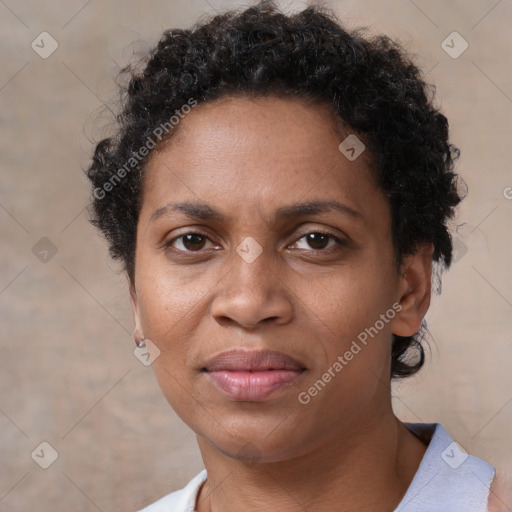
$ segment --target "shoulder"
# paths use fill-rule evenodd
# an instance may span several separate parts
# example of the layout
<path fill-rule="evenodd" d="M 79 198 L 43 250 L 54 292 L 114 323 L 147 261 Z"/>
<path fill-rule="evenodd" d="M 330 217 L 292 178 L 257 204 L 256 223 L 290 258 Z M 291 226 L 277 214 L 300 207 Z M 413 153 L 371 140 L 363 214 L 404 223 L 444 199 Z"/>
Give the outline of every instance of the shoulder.
<path fill-rule="evenodd" d="M 191 512 L 194 510 L 196 498 L 198 494 L 199 490 L 206 479 L 206 470 L 203 470 L 197 475 L 183 488 L 177 491 L 171 493 L 161 498 L 155 502 L 140 510 L 137 512 Z"/>
<path fill-rule="evenodd" d="M 512 474 L 501 471 L 498 470 L 490 488 L 488 504 L 488 512 L 512 512 Z"/>
<path fill-rule="evenodd" d="M 466 452 L 439 423 L 427 424 L 414 424 L 406 423 L 407 428 L 424 440 L 428 447 L 417 471 L 402 501 L 395 512 L 407 512 L 448 511 L 481 512 L 488 511 L 490 489 L 495 477 L 496 471 L 494 467 L 486 461 Z M 491 511 L 494 512 L 512 512 L 504 508 Z"/>

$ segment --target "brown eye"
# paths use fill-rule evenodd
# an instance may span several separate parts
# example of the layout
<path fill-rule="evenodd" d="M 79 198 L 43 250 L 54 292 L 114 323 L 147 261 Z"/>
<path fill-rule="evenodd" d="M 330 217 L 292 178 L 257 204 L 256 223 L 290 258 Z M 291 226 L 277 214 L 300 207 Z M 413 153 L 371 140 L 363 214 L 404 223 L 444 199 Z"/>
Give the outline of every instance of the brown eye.
<path fill-rule="evenodd" d="M 296 244 L 299 244 L 300 240 L 305 240 L 308 246 L 303 248 L 307 249 L 312 249 L 316 251 L 322 251 L 326 252 L 339 247 L 335 246 L 341 246 L 346 245 L 343 241 L 333 234 L 331 233 L 326 233 L 318 231 L 314 231 L 306 234 L 297 240 Z M 333 241 L 333 245 L 328 246 L 329 241 Z"/>
<path fill-rule="evenodd" d="M 209 240 L 207 236 L 199 233 L 187 233 L 175 238 L 168 243 L 166 247 L 171 247 L 175 249 L 180 251 L 191 252 L 195 252 L 203 249 L 206 241 Z M 175 242 L 180 242 L 183 248 L 174 246 Z"/>

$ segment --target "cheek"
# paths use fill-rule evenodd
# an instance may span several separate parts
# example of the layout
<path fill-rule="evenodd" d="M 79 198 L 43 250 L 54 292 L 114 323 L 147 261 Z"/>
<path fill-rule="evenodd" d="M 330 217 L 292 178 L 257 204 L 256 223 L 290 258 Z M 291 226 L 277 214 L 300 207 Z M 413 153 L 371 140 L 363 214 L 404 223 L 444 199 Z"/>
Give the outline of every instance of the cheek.
<path fill-rule="evenodd" d="M 190 388 L 188 380 L 190 376 L 188 370 L 190 366 L 189 356 L 193 337 L 204 311 L 202 302 L 208 289 L 204 283 L 202 285 L 191 283 L 183 284 L 167 271 L 158 272 L 155 265 L 144 267 L 152 271 L 140 272 L 138 279 L 138 293 L 140 317 L 144 336 L 157 346 L 160 351 L 158 356 L 152 365 L 156 378 L 166 397 L 173 407 L 178 407 L 183 386 Z"/>
<path fill-rule="evenodd" d="M 203 301 L 208 289 L 205 284 L 183 283 L 168 272 L 156 272 L 153 264 L 151 273 L 141 273 L 139 277 L 140 294 L 139 303 L 142 327 L 145 337 L 151 340 L 161 352 L 151 365 L 159 386 L 168 402 L 178 415 L 188 423 L 188 419 L 193 412 L 193 404 L 195 404 L 193 374 L 190 370 L 190 355 L 193 342 L 203 311 Z"/>
<path fill-rule="evenodd" d="M 321 339 L 327 362 L 316 368 L 311 377 L 311 384 L 330 369 L 336 376 L 332 390 L 338 402 L 348 395 L 357 396 L 362 400 L 364 394 L 372 395 L 380 381 L 386 382 L 391 348 L 391 321 L 396 314 L 392 307 L 392 285 L 384 272 L 373 270 L 368 267 L 347 275 L 342 270 L 337 275 L 310 285 L 307 290 L 308 304 L 304 309 L 307 315 L 314 319 L 322 334 Z M 315 312 L 312 316 L 308 311 Z"/>
<path fill-rule="evenodd" d="M 196 270 L 192 273 L 183 269 L 173 270 L 163 258 L 145 260 L 141 256 L 140 261 L 140 268 L 147 270 L 139 272 L 137 284 L 139 292 L 139 302 L 142 321 L 145 335 L 165 348 L 171 349 L 177 345 L 182 333 L 190 332 L 190 328 L 197 324 L 199 319 L 204 313 L 205 302 L 212 285 L 211 272 L 203 272 Z"/>
<path fill-rule="evenodd" d="M 345 343 L 355 339 L 357 335 L 375 323 L 383 313 L 392 306 L 392 284 L 387 277 L 388 273 L 371 265 L 358 265 L 353 268 L 341 267 L 339 271 L 307 283 L 303 288 L 302 297 L 307 297 L 307 306 L 326 326 L 331 338 L 339 335 L 340 342 Z"/>

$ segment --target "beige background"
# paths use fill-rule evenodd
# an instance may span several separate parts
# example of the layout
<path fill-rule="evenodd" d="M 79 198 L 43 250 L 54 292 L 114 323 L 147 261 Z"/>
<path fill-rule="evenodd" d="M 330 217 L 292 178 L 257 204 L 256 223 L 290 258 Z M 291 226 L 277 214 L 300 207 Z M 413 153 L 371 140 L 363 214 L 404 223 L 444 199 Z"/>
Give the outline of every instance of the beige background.
<path fill-rule="evenodd" d="M 59 0 L 48 2 L 1 0 L 0 5 L 0 144 L 1 166 L 0 211 L 1 239 L 0 284 L 1 387 L 0 402 L 0 511 L 132 511 L 185 484 L 203 467 L 192 432 L 176 417 L 161 394 L 150 367 L 145 367 L 133 356 L 132 322 L 125 279 L 108 259 L 105 244 L 88 223 L 85 208 L 90 193 L 81 169 L 86 166 L 92 150 L 91 140 L 99 140 L 109 119 L 99 108 L 117 97 L 113 82 L 117 70 L 136 52 L 154 44 L 165 27 L 187 26 L 200 15 L 243 2 L 211 0 L 154 0 L 146 2 Z M 434 297 L 429 316 L 431 354 L 421 375 L 394 387 L 396 412 L 404 421 L 441 422 L 466 449 L 507 470 L 512 470 L 512 230 L 511 116 L 512 112 L 512 2 L 504 0 L 408 1 L 341 0 L 329 3 L 348 26 L 366 25 L 400 39 L 414 53 L 438 91 L 439 103 L 451 122 L 452 141 L 462 149 L 458 167 L 470 190 L 457 219 L 459 259 L 444 277 L 442 295 Z M 42 59 L 29 45 L 42 31 L 48 31 L 60 46 L 48 59 Z M 458 59 L 451 58 L 440 45 L 452 31 L 458 31 L 470 46 Z M 45 440 L 58 451 L 58 459 L 46 470 L 38 466 L 30 455 Z M 43 237 L 49 238 L 58 251 L 47 262 L 39 261 L 45 254 L 31 248 Z M 306 4 L 297 1 L 280 4 L 294 10 Z"/>

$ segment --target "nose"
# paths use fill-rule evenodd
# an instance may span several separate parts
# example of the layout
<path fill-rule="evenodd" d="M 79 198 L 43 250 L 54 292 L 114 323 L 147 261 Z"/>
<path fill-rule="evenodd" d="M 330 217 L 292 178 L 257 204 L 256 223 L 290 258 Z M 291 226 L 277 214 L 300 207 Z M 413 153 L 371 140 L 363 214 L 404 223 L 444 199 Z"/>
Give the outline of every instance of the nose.
<path fill-rule="evenodd" d="M 212 302 L 211 312 L 213 317 L 221 324 L 235 324 L 247 330 L 253 330 L 265 323 L 273 321 L 279 324 L 287 324 L 293 316 L 293 305 L 291 289 L 285 281 L 285 276 L 279 268 L 280 264 L 279 260 L 263 251 L 254 260 L 248 259 L 234 252 L 231 258 L 225 264 L 229 267 L 217 286 L 217 292 Z"/>

